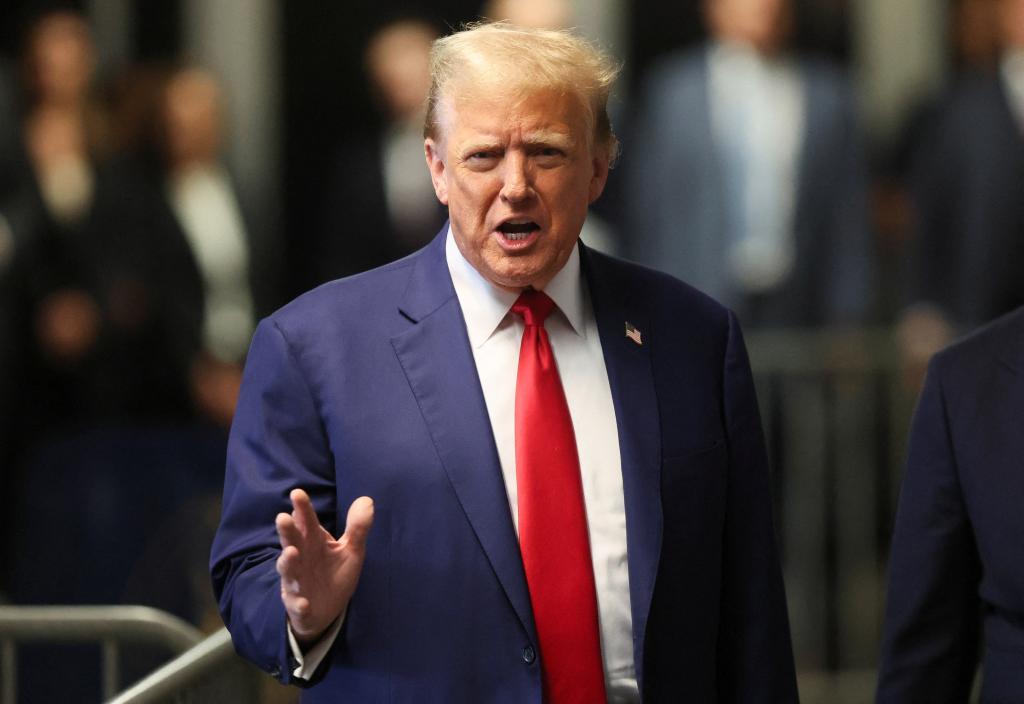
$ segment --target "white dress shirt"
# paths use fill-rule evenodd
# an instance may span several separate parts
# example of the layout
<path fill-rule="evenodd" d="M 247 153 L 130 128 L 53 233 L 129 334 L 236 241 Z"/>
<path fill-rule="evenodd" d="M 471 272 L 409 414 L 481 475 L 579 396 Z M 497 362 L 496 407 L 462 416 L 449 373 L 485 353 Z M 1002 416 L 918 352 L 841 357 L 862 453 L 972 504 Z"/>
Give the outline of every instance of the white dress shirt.
<path fill-rule="evenodd" d="M 168 183 L 168 195 L 171 207 L 181 226 L 203 279 L 205 307 L 203 323 L 203 344 L 205 350 L 221 361 L 235 362 L 243 358 L 249 345 L 255 325 L 255 313 L 249 285 L 249 259 L 246 230 L 240 208 L 227 174 L 221 167 L 205 166 L 192 167 L 174 175 Z"/>
<path fill-rule="evenodd" d="M 1021 130 L 1024 131 L 1024 49 L 1013 49 L 1006 52 L 1003 56 L 1000 63 L 1000 77 L 1006 93 L 1011 112 Z"/>
<path fill-rule="evenodd" d="M 384 137 L 381 159 L 383 187 L 388 215 L 398 237 L 406 239 L 401 243 L 411 250 L 422 245 L 423 232 L 436 233 L 438 214 L 438 203 L 429 173 L 424 167 L 423 114 L 417 114 L 410 119 L 391 125 Z"/>
<path fill-rule="evenodd" d="M 714 136 L 724 157 L 723 163 L 733 221 L 726 263 L 736 283 L 748 293 L 765 292 L 781 284 L 790 274 L 795 262 L 794 218 L 798 187 L 799 163 L 803 139 L 805 99 L 803 84 L 797 64 L 787 57 L 766 57 L 744 44 L 720 42 L 713 45 L 709 53 L 709 95 Z"/>
<path fill-rule="evenodd" d="M 634 663 L 627 558 L 624 494 L 616 419 L 600 340 L 589 296 L 580 269 L 579 249 L 574 249 L 568 262 L 544 289 L 557 306 L 545 323 L 562 382 L 576 435 L 597 595 L 602 651 L 610 702 L 638 701 Z M 521 318 L 509 311 L 519 294 L 498 288 L 482 277 L 462 256 L 449 229 L 446 245 L 447 263 L 463 315 L 498 452 L 512 519 L 518 531 L 514 417 L 516 373 L 524 326 Z M 292 652 L 300 664 L 294 676 L 309 678 L 338 633 L 340 622 L 303 658 L 292 637 Z"/>

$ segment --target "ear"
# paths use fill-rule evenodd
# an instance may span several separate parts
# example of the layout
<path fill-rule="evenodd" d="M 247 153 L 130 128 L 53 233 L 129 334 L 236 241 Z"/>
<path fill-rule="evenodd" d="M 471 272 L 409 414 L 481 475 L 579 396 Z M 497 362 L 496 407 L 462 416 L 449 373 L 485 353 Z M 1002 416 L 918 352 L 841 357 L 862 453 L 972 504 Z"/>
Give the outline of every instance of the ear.
<path fill-rule="evenodd" d="M 610 167 L 610 161 L 608 155 L 598 154 L 592 158 L 593 171 L 589 186 L 589 203 L 596 201 L 603 191 L 608 179 Z"/>
<path fill-rule="evenodd" d="M 441 146 L 431 138 L 427 137 L 424 144 L 426 161 L 431 177 L 436 196 L 441 203 L 446 206 L 448 205 L 448 192 L 446 167 Z"/>

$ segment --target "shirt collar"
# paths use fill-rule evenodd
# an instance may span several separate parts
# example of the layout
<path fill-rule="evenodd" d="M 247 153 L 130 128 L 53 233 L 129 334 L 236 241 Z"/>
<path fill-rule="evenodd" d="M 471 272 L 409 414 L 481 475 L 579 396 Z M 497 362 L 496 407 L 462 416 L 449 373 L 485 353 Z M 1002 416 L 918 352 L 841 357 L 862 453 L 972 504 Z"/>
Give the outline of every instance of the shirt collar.
<path fill-rule="evenodd" d="M 445 242 L 447 263 L 466 324 L 471 346 L 478 348 L 485 343 L 500 325 L 518 297 L 517 293 L 502 289 L 489 282 L 464 258 L 455 241 L 449 224 Z M 550 296 L 575 332 L 585 339 L 584 305 L 578 245 L 573 249 L 567 262 L 545 287 L 544 292 Z"/>

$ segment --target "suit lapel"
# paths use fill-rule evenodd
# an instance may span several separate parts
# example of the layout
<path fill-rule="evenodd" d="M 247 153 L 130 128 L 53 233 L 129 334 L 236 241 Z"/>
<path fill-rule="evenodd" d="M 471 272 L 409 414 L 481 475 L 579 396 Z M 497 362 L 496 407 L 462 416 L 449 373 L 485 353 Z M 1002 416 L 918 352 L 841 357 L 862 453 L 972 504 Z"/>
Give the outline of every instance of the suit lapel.
<path fill-rule="evenodd" d="M 581 262 L 588 284 L 608 375 L 618 430 L 625 500 L 629 580 L 633 629 L 636 645 L 634 654 L 638 676 L 642 676 L 643 644 L 659 561 L 662 537 L 661 476 L 661 433 L 650 351 L 650 336 L 654 334 L 646 311 L 630 299 L 631 292 L 623 281 L 614 280 L 603 256 L 581 246 Z M 640 331 L 641 345 L 626 336 L 626 322 Z"/>
<path fill-rule="evenodd" d="M 511 517 L 493 434 L 460 307 L 452 284 L 445 257 L 446 226 L 415 264 L 399 311 L 414 324 L 408 330 L 392 339 L 392 344 L 406 375 L 447 476 L 465 514 L 510 602 L 531 639 L 536 640 L 531 608 L 517 539 Z"/>

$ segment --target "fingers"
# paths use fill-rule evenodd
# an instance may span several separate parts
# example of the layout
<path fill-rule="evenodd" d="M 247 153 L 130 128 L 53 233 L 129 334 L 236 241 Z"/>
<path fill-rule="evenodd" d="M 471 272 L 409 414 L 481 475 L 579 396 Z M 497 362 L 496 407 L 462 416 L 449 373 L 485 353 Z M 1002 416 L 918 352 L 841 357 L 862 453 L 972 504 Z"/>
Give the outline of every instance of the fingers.
<path fill-rule="evenodd" d="M 353 502 L 348 511 L 344 536 L 349 548 L 361 552 L 365 547 L 366 538 L 373 522 L 374 514 L 374 503 L 370 497 L 363 496 Z"/>
<path fill-rule="evenodd" d="M 292 516 L 300 532 L 304 535 L 309 535 L 311 529 L 320 525 L 310 498 L 306 492 L 299 488 L 291 490 L 290 497 L 293 508 Z"/>
<path fill-rule="evenodd" d="M 282 547 L 295 546 L 301 544 L 302 536 L 291 514 L 285 513 L 280 513 L 276 516 L 275 525 Z"/>
<path fill-rule="evenodd" d="M 281 598 L 290 622 L 297 635 L 305 634 L 309 630 L 309 626 L 306 621 L 311 611 L 311 602 L 307 597 L 302 595 L 283 578 L 281 584 Z"/>
<path fill-rule="evenodd" d="M 301 489 L 296 488 L 290 493 L 293 509 L 292 514 L 284 513 L 278 514 L 275 520 L 276 528 L 283 548 L 306 545 L 313 536 L 322 533 L 325 540 L 332 540 L 330 534 L 320 525 L 308 494 Z M 347 516 L 344 536 L 346 545 L 351 549 L 361 552 L 365 547 L 366 539 L 374 519 L 374 503 L 370 497 L 363 496 L 355 500 L 350 507 Z"/>

